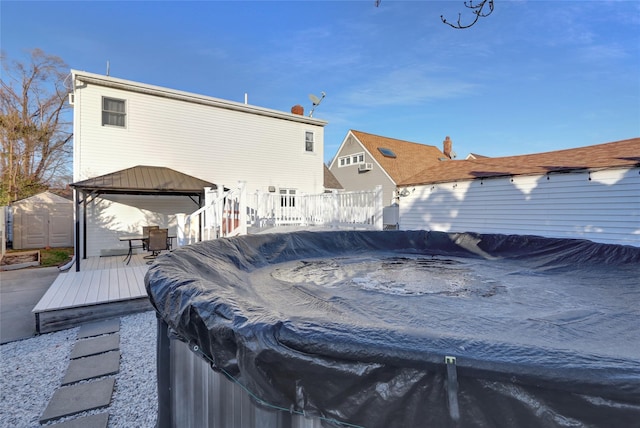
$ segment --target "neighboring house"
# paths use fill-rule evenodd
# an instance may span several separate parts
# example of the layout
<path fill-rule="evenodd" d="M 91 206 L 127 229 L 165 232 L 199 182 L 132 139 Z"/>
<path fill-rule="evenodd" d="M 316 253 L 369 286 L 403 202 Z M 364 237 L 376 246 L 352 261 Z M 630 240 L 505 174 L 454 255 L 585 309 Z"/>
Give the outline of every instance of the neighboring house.
<path fill-rule="evenodd" d="M 450 140 L 447 136 L 445 149 L 446 154 L 435 147 L 376 135 L 350 129 L 344 139 L 330 165 L 329 169 L 342 185 L 346 191 L 365 190 L 370 190 L 378 185 L 382 185 L 384 202 L 386 206 L 397 203 L 397 196 L 396 192 L 397 184 L 423 170 L 439 164 L 444 160 L 449 160 L 453 154 Z"/>
<path fill-rule="evenodd" d="M 331 172 L 325 164 L 324 169 L 324 189 L 325 193 L 329 193 L 335 191 L 340 191 L 344 190 L 344 188 L 334 175 Z"/>
<path fill-rule="evenodd" d="M 57 195 L 49 191 L 44 192 L 12 203 L 10 209 L 12 232 L 11 238 L 14 249 L 32 249 L 50 247 L 73 247 L 73 202 L 69 199 Z"/>
<path fill-rule="evenodd" d="M 147 171 L 154 168 L 167 168 L 185 177 L 232 189 L 242 180 L 248 193 L 263 192 L 292 195 L 301 193 L 318 194 L 324 191 L 324 121 L 292 113 L 273 110 L 196 94 L 95 74 L 72 70 L 73 92 L 69 98 L 74 107 L 74 182 L 95 185 L 89 180 L 99 177 L 119 177 L 118 173 L 138 166 Z M 142 226 L 152 222 L 164 227 L 175 228 L 175 214 L 190 214 L 203 202 L 194 197 L 189 201 L 176 202 L 175 195 L 154 195 L 149 188 L 155 179 L 140 180 L 141 193 L 129 188 L 127 195 L 100 192 L 99 187 L 80 201 L 87 216 L 86 222 L 78 226 L 80 237 L 86 244 L 87 256 L 96 256 L 124 245 L 117 239 L 118 235 L 139 232 Z M 117 183 L 111 182 L 108 186 L 118 188 Z M 194 189 L 182 189 L 188 194 Z"/>
<path fill-rule="evenodd" d="M 468 232 L 531 235 L 567 238 L 582 238 L 597 242 L 640 246 L 640 137 L 628 140 L 572 149 L 527 155 L 442 162 L 398 183 L 404 196 L 400 202 L 400 228 L 405 230 L 418 229 L 453 232 Z"/>

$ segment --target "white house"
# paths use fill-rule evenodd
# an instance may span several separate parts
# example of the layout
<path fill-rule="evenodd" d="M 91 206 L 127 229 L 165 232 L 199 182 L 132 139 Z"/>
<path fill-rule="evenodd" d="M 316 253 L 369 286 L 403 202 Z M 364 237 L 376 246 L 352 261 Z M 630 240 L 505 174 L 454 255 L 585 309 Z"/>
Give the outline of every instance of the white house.
<path fill-rule="evenodd" d="M 419 229 L 453 232 L 467 232 L 532 235 L 551 237 L 588 239 L 595 242 L 640 246 L 640 138 L 553 152 L 496 158 L 479 157 L 474 159 L 446 161 L 398 183 L 400 194 L 400 228 L 404 230 Z"/>
<path fill-rule="evenodd" d="M 180 187 L 180 180 L 233 188 L 242 180 L 248 193 L 260 191 L 286 195 L 303 193 L 316 194 L 323 192 L 324 166 L 324 127 L 327 122 L 298 114 L 283 112 L 107 76 L 72 70 L 73 90 L 69 98 L 74 108 L 74 140 L 73 171 L 74 183 L 84 183 L 83 192 L 76 204 L 85 210 L 77 220 L 77 242 L 84 242 L 84 256 L 96 256 L 120 249 L 125 245 L 118 240 L 119 235 L 138 232 L 144 224 L 157 224 L 163 227 L 175 228 L 176 214 L 188 214 L 199 208 L 203 198 L 193 196 L 193 189 L 171 192 L 173 184 Z M 162 171 L 158 174 L 139 178 L 140 193 L 136 191 L 135 172 Z M 101 192 L 101 178 L 109 179 L 109 192 Z M 126 175 L 128 188 L 122 188 L 116 180 Z M 158 181 L 168 174 L 173 181 L 170 186 Z M 154 194 L 153 186 L 163 190 Z"/>

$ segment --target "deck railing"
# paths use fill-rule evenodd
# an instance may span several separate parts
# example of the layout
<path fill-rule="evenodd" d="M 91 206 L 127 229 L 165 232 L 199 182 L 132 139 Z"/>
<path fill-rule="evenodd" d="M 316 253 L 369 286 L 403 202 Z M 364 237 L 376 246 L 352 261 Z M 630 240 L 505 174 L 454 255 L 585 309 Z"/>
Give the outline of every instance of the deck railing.
<path fill-rule="evenodd" d="M 177 214 L 177 241 L 179 247 L 201 241 L 215 239 L 221 237 L 241 235 L 246 234 L 246 223 L 243 219 L 242 213 L 246 213 L 246 191 L 244 182 L 240 182 L 235 189 L 223 191 L 223 186 L 219 186 L 218 189 L 205 188 L 205 205 L 189 215 Z"/>
<path fill-rule="evenodd" d="M 383 214 L 382 186 L 378 186 L 374 190 L 364 191 L 338 192 L 309 195 L 303 194 L 299 195 L 267 193 L 256 193 L 253 205 L 255 209 L 251 210 L 251 224 L 257 228 L 284 226 L 323 226 L 368 228 L 381 230 Z"/>
<path fill-rule="evenodd" d="M 205 192 L 205 205 L 190 215 L 177 214 L 177 240 L 179 246 L 222 237 L 246 234 L 248 227 L 260 229 L 288 226 L 316 226 L 343 227 L 383 230 L 383 197 L 381 185 L 370 191 L 337 192 L 312 195 L 287 193 L 283 194 L 258 192 L 249 199 L 243 182 L 237 188 L 225 191 L 207 188 Z"/>

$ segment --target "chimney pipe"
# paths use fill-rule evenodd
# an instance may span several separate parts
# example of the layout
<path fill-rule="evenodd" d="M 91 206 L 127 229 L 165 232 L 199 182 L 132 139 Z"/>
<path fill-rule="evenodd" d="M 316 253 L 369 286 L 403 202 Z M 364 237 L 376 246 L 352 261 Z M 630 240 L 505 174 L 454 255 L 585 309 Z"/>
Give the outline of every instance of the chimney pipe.
<path fill-rule="evenodd" d="M 449 136 L 446 136 L 445 140 L 443 142 L 443 152 L 447 158 L 452 159 L 452 142 Z"/>
<path fill-rule="evenodd" d="M 304 107 L 300 105 L 294 105 L 291 109 L 291 113 L 293 114 L 300 115 L 304 115 Z"/>

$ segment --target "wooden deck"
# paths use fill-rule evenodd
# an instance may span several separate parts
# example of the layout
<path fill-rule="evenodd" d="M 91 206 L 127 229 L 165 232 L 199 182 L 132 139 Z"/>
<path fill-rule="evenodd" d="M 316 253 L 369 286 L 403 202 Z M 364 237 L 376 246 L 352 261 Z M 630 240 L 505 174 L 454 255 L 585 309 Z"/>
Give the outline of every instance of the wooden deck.
<path fill-rule="evenodd" d="M 141 254 L 135 254 L 128 265 L 123 262 L 124 256 L 98 257 L 81 260 L 81 272 L 76 272 L 74 267 L 59 275 L 32 311 L 36 318 L 36 328 L 39 333 L 49 332 L 72 327 L 84 322 L 99 320 L 151 309 L 144 285 L 144 277 L 149 266 Z"/>

